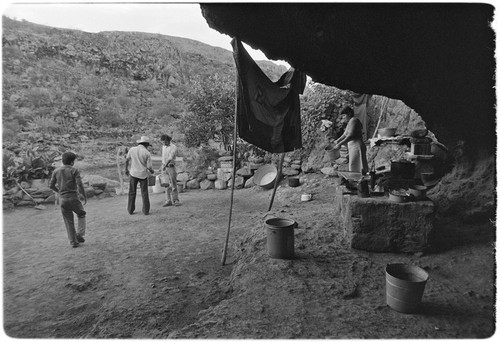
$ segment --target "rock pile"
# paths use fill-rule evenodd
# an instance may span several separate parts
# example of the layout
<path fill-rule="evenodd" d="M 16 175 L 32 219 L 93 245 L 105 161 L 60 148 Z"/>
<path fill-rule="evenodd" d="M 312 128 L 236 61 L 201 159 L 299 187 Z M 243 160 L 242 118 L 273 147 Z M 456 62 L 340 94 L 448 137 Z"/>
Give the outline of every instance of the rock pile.
<path fill-rule="evenodd" d="M 56 203 L 56 198 L 55 194 L 48 186 L 49 179 L 34 179 L 29 182 L 24 181 L 19 183 L 22 189 L 17 185 L 7 191 L 3 195 L 3 208 L 7 209 L 15 207 L 32 206 L 43 204 L 52 204 Z M 91 175 L 89 176 L 84 176 L 82 180 L 87 198 L 99 198 L 111 197 L 117 194 L 115 189 L 120 186 L 119 182 L 95 175 Z M 28 193 L 27 195 L 24 191 Z"/>
<path fill-rule="evenodd" d="M 299 159 L 293 159 L 289 156 L 285 156 L 283 163 L 282 175 L 287 176 L 297 176 L 301 172 L 302 164 L 301 160 Z"/>

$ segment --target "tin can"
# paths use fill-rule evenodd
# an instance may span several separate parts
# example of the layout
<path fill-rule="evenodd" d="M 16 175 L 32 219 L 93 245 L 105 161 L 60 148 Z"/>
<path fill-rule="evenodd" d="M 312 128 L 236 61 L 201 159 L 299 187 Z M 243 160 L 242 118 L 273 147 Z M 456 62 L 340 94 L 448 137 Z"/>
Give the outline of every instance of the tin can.
<path fill-rule="evenodd" d="M 359 183 L 358 188 L 358 193 L 360 197 L 370 197 L 369 188 L 369 184 L 368 179 L 364 178 L 362 178 Z"/>

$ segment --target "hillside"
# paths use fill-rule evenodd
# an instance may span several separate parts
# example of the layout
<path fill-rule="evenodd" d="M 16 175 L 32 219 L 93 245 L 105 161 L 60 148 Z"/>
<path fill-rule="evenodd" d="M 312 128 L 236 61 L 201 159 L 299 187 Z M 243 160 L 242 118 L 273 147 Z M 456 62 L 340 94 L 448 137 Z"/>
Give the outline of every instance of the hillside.
<path fill-rule="evenodd" d="M 63 133 L 81 133 L 97 135 L 111 129 L 140 131 L 146 126 L 158 125 L 171 126 L 185 111 L 184 96 L 193 78 L 218 74 L 230 77 L 235 73 L 234 62 L 231 51 L 207 45 L 193 40 L 157 34 L 134 32 L 111 32 L 89 33 L 77 30 L 59 29 L 3 17 L 3 109 L 4 141 L 31 127 L 55 126 Z M 260 61 L 259 64 L 272 80 L 276 79 L 285 71 L 285 67 L 266 61 Z"/>
<path fill-rule="evenodd" d="M 427 250 L 413 253 L 381 252 L 353 248 L 340 210 L 351 196 L 326 153 L 328 134 L 335 134 L 341 120 L 337 113 L 350 98 L 350 92 L 318 84 L 308 87 L 300 100 L 305 146 L 296 156 L 288 155 L 284 159 L 284 174 L 298 178 L 300 186 L 292 187 L 287 178 L 280 180 L 276 192 L 253 185 L 233 191 L 210 188 L 183 187 L 180 206 L 163 207 L 164 193 L 151 190 L 151 213 L 127 215 L 127 197 L 117 186 L 116 146 L 133 144 L 135 135 L 174 128 L 178 120 L 187 114 L 185 99 L 195 77 L 208 77 L 216 72 L 233 78 L 234 68 L 231 52 L 186 39 L 133 32 L 104 32 L 96 34 L 52 28 L 4 18 L 3 44 L 4 248 L 4 332 L 11 338 L 78 338 L 247 339 L 486 338 L 494 335 L 496 327 L 495 218 L 496 199 L 494 157 L 470 166 L 461 162 L 427 194 L 439 209 Z M 29 191 L 43 195 L 34 184 L 43 184 L 43 166 L 53 154 L 57 155 L 70 148 L 80 156 L 76 164 L 88 181 L 87 224 L 86 242 L 74 250 L 68 243 L 54 196 L 31 200 L 17 187 L 6 187 L 7 181 L 30 175 Z M 418 313 L 402 314 L 386 306 L 386 265 L 396 263 L 415 264 L 430 274 Z M 369 128 L 374 130 L 383 112 L 384 120 L 409 133 L 422 119 L 401 101 L 375 96 L 368 109 Z M 290 218 L 297 223 L 293 229 L 294 259 L 276 259 L 269 256 L 267 219 L 274 217 Z M 208 181 L 207 169 L 180 164 L 177 180 L 185 185 L 190 177 Z M 417 216 L 407 211 L 401 215 L 382 209 L 380 214 L 405 226 Z M 182 156 L 203 164 L 218 151 L 198 149 Z M 391 154 L 373 148 L 371 156 L 388 160 L 404 146 L 390 143 Z M 329 133 L 318 128 L 322 118 L 336 122 Z M 267 74 L 280 75 L 283 68 L 266 61 Z M 220 264 L 224 241 L 229 248 L 227 263 Z M 46 206 L 33 211 L 33 203 L 41 200 Z M 386 228 L 372 220 L 374 232 Z M 312 201 L 302 201 L 302 194 L 311 194 Z M 366 219 L 360 215 L 352 218 L 357 224 Z M 403 228 L 395 239 L 405 239 Z M 275 201 L 271 210 L 266 208 L 271 198 Z M 157 143 L 153 155 L 161 154 Z M 140 210 L 140 195 L 135 207 Z"/>

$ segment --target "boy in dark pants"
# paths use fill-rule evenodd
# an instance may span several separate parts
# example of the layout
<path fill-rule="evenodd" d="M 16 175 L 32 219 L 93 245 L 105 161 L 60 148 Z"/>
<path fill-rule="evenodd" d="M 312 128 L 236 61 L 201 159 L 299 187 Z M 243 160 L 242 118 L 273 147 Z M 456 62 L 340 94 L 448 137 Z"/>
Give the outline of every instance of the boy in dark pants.
<path fill-rule="evenodd" d="M 85 205 L 87 201 L 79 170 L 73 167 L 76 156 L 73 152 L 65 152 L 62 156 L 63 166 L 55 170 L 50 181 L 49 187 L 59 195 L 61 210 L 65 224 L 69 241 L 72 247 L 77 247 L 86 240 L 84 238 L 86 227 L 86 213 L 79 198 L 79 192 L 82 197 Z M 75 231 L 74 217 L 73 213 L 76 213 L 78 220 L 78 232 Z"/>

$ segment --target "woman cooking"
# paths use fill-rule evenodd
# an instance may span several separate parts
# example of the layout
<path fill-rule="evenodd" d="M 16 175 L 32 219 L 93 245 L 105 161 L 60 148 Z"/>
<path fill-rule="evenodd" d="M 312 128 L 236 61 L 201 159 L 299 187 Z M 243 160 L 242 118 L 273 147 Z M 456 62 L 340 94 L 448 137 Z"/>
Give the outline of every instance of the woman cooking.
<path fill-rule="evenodd" d="M 355 118 L 353 109 L 349 106 L 345 106 L 341 111 L 339 115 L 343 116 L 343 122 L 347 121 L 347 125 L 345 131 L 338 139 L 334 141 L 334 148 L 336 149 L 340 148 L 340 145 L 347 143 L 349 158 L 349 171 L 354 172 L 359 172 L 365 175 L 368 171 L 368 163 L 366 153 L 366 146 L 363 141 L 362 131 L 363 127 L 359 119 Z"/>

